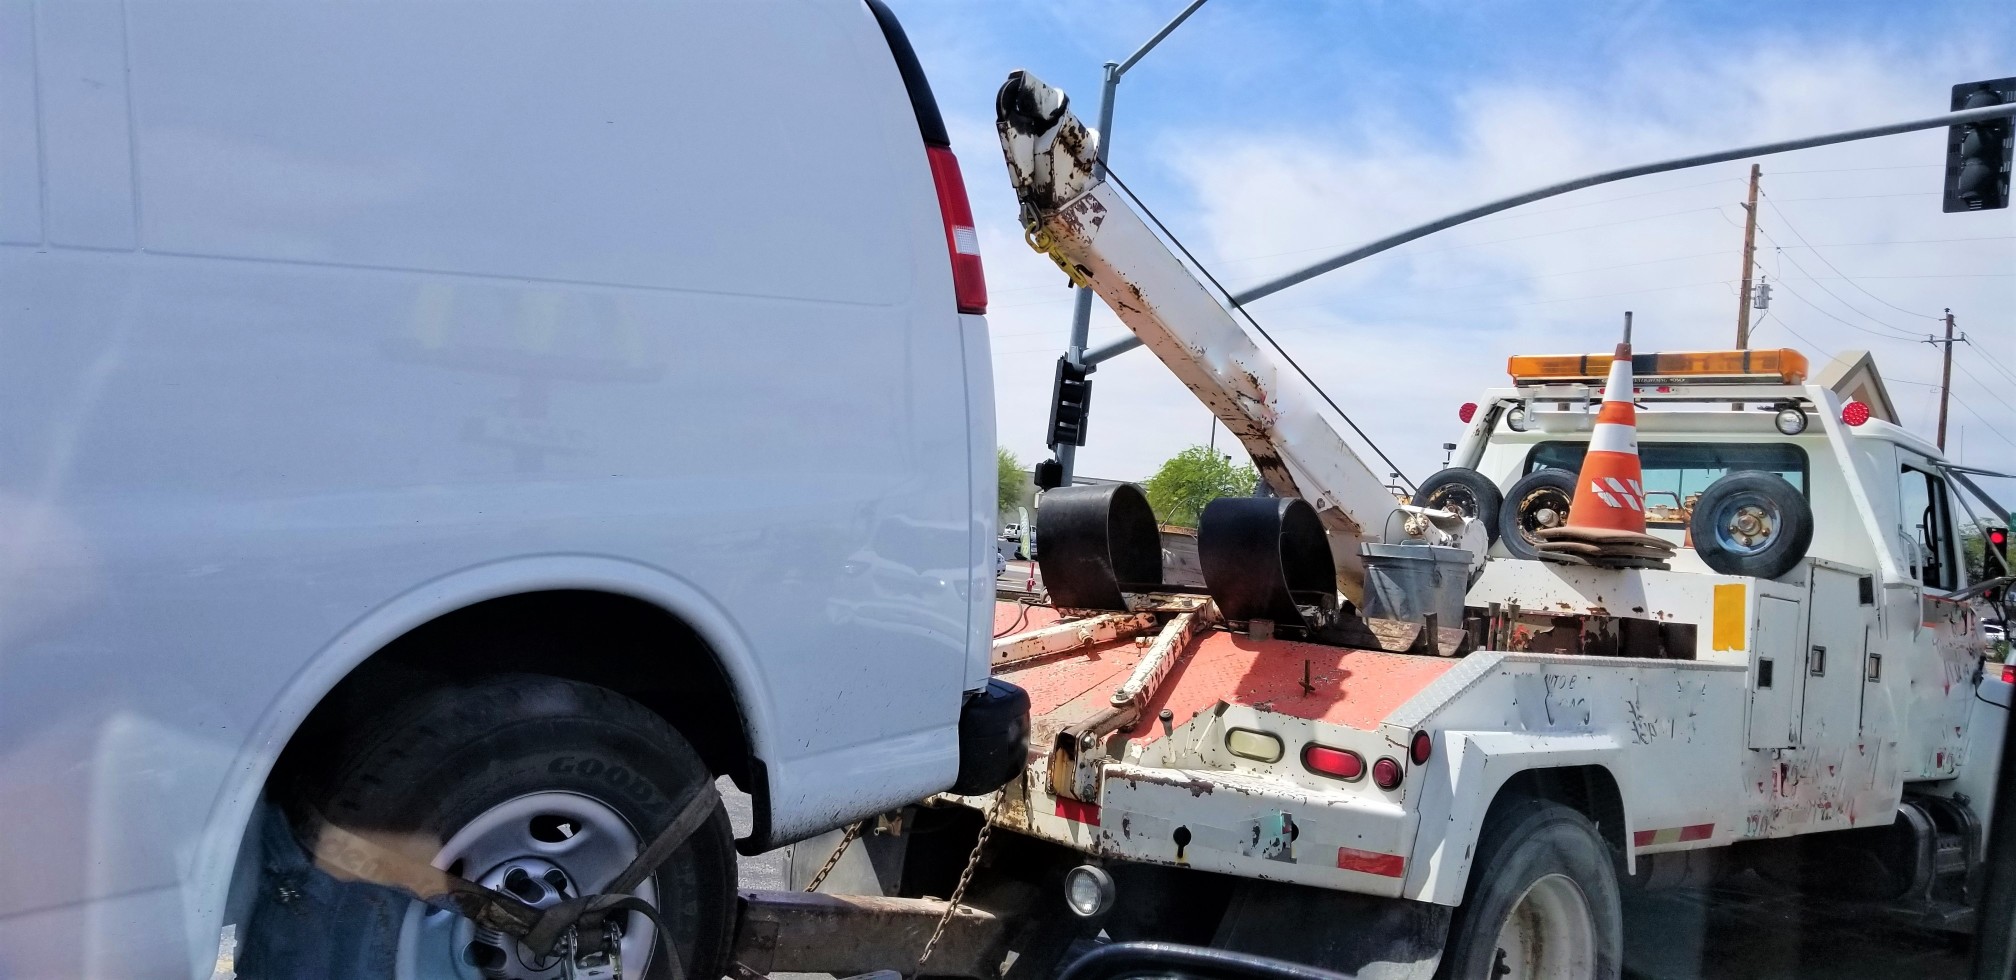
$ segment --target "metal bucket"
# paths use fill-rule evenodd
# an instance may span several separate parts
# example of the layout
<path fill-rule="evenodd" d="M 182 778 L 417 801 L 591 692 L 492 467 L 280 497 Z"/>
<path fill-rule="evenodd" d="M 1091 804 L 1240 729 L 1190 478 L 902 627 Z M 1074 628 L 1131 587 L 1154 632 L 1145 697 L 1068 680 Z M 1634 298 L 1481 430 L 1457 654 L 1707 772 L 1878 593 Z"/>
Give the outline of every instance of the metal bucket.
<path fill-rule="evenodd" d="M 1360 547 L 1366 569 L 1365 616 L 1419 623 L 1430 613 L 1436 614 L 1441 628 L 1461 628 L 1472 555 L 1466 549 L 1419 545 L 1365 543 Z"/>

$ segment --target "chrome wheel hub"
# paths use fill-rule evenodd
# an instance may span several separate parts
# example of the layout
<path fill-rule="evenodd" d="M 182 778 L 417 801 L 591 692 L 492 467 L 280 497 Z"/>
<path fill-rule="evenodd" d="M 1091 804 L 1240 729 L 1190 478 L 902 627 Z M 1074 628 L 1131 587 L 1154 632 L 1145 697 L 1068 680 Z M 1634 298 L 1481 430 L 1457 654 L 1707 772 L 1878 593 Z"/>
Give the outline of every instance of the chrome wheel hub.
<path fill-rule="evenodd" d="M 453 834 L 431 863 L 543 909 L 566 899 L 601 891 L 624 869 L 642 846 L 637 833 L 619 813 L 597 799 L 569 792 L 547 792 L 518 797 L 484 811 Z M 538 958 L 509 936 L 478 927 L 464 917 L 415 902 L 406 911 L 400 935 L 395 974 L 401 980 L 545 980 L 564 976 L 559 957 Z M 652 924 L 633 915 L 621 940 L 621 960 L 641 976 L 654 941 Z M 656 880 L 647 879 L 635 893 L 656 906 Z"/>

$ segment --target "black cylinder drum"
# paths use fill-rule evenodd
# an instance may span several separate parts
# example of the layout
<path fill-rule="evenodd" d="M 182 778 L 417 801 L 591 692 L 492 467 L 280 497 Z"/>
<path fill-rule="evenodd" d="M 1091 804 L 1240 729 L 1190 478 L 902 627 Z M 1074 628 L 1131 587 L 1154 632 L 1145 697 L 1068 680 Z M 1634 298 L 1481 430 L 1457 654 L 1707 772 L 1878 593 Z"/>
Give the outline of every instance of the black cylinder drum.
<path fill-rule="evenodd" d="M 1162 570 L 1160 535 L 1152 510 L 1140 490 L 1129 483 L 1100 486 L 1076 486 L 1046 491 L 1041 500 L 1037 562 L 1053 605 L 1066 608 L 1119 610 L 1125 608 L 1122 592 L 1152 591 L 1160 586 Z"/>
<path fill-rule="evenodd" d="M 1306 621 L 1301 607 L 1335 608 L 1336 570 L 1325 531 L 1312 505 L 1298 498 L 1227 498 L 1211 501 L 1201 516 L 1198 544 L 1199 558 L 1205 582 L 1222 615 L 1229 621 L 1271 620 L 1284 626 L 1311 627 L 1321 624 Z"/>

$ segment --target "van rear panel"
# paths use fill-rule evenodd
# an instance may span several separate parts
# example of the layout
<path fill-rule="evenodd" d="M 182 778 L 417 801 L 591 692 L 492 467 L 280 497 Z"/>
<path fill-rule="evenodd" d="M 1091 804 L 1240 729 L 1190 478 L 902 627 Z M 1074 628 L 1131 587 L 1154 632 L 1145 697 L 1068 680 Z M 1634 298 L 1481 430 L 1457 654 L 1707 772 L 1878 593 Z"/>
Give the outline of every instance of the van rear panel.
<path fill-rule="evenodd" d="M 542 558 L 597 556 L 659 578 L 713 628 L 769 776 L 771 835 L 780 840 L 943 788 L 956 770 L 958 692 L 977 682 L 971 637 L 991 521 L 978 528 L 980 466 L 993 426 L 983 321 L 957 314 L 939 212 L 912 105 L 876 20 L 858 4 L 276 3 L 40 4 L 0 0 L 0 188 L 37 192 L 0 195 L 0 460 L 0 532 L 8 541 L 0 617 L 0 809 L 21 821 L 0 862 L 32 885 L 0 898 L 0 949 L 91 931 L 91 904 L 33 917 L 29 911 L 121 894 L 214 948 L 222 878 L 196 861 L 237 830 L 286 734 L 328 683 L 314 659 L 395 600 L 474 601 L 442 585 L 475 568 L 527 568 L 517 590 L 574 587 Z M 111 937 L 86 936 L 77 975 L 157 974 L 166 968 Z"/>

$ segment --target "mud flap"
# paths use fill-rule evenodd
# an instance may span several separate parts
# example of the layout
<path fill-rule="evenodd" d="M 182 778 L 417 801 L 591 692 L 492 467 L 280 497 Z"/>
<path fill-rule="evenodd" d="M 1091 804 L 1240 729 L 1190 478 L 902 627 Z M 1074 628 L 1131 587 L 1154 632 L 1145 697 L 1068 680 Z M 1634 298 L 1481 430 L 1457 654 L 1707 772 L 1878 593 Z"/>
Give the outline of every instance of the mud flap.
<path fill-rule="evenodd" d="M 1405 899 L 1384 898 L 1274 882 L 1240 881 L 1214 939 L 1213 947 L 1268 956 L 1352 975 L 1363 980 L 1431 980 L 1439 964 L 1454 909 Z"/>

